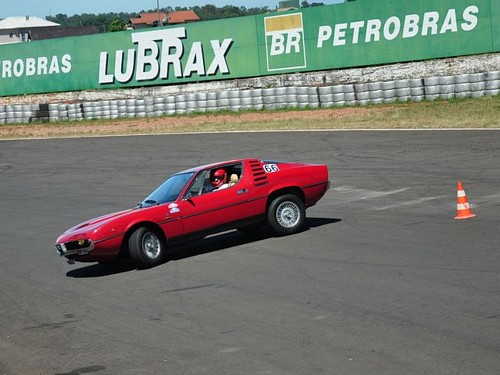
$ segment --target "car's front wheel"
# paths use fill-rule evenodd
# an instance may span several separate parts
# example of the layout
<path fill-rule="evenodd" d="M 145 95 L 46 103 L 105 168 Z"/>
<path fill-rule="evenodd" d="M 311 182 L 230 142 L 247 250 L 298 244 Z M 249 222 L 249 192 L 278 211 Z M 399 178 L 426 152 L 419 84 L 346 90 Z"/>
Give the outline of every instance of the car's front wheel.
<path fill-rule="evenodd" d="M 267 220 L 270 226 L 280 235 L 286 235 L 294 233 L 300 230 L 305 220 L 305 208 L 302 200 L 295 195 L 291 194 L 287 194 L 278 197 L 273 200 L 269 206 L 267 214 Z"/>
<path fill-rule="evenodd" d="M 134 231 L 130 237 L 128 242 L 130 255 L 133 260 L 139 267 L 148 268 L 156 266 L 162 263 L 165 258 L 165 243 L 161 236 L 159 236 L 157 232 L 146 227 L 141 227 Z"/>

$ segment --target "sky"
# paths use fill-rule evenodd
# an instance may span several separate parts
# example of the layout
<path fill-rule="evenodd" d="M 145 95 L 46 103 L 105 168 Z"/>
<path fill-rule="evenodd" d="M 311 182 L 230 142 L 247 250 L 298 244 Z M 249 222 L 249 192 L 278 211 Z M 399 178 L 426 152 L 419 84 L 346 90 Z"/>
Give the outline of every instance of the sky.
<path fill-rule="evenodd" d="M 220 7 L 225 5 L 244 6 L 247 8 L 267 6 L 270 9 L 275 9 L 279 3 L 279 0 L 81 0 L 77 1 L 73 0 L 0 0 L 0 19 L 8 17 L 29 15 L 44 18 L 47 16 L 54 16 L 59 13 L 69 15 L 87 13 L 94 14 L 114 12 L 116 13 L 123 12 L 129 13 L 138 12 L 142 10 L 156 9 L 158 2 L 160 9 L 169 6 L 174 8 L 178 6 L 184 7 L 199 6 L 210 4 Z M 342 0 L 309 0 L 309 3 L 316 2 L 321 2 L 328 5 L 342 2 Z"/>

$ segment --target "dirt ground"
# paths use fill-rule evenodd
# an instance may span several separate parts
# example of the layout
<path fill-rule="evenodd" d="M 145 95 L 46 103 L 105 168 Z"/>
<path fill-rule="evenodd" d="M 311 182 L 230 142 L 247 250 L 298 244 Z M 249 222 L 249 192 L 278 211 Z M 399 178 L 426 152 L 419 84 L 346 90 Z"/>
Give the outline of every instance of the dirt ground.
<path fill-rule="evenodd" d="M 251 130 L 253 128 L 260 130 L 269 129 L 273 126 L 267 127 L 265 123 L 274 122 L 285 124 L 291 121 L 308 123 L 307 129 L 314 128 L 314 120 L 328 121 L 359 114 L 365 114 L 369 111 L 380 111 L 387 110 L 387 108 L 375 108 L 351 107 L 353 108 L 286 111 L 230 113 L 220 113 L 151 118 L 118 119 L 114 120 L 96 120 L 80 122 L 79 121 L 55 123 L 8 124 L 0 125 L 0 139 L 40 138 L 51 137 L 66 137 L 143 134 L 168 133 L 172 132 L 213 131 Z M 260 124 L 255 127 L 249 127 L 248 124 Z"/>

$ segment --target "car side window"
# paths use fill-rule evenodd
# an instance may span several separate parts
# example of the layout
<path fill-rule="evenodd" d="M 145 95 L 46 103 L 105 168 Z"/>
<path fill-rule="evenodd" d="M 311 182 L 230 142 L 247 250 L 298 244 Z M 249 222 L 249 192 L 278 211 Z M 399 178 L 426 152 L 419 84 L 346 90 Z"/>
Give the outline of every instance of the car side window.
<path fill-rule="evenodd" d="M 210 170 L 205 171 L 203 187 L 200 193 L 201 194 L 223 190 L 231 187 L 237 184 L 241 180 L 243 167 L 242 163 L 238 163 L 229 165 L 219 166 Z"/>
<path fill-rule="evenodd" d="M 203 171 L 198 174 L 194 180 L 186 193 L 186 198 L 194 197 L 202 194 L 207 174 L 206 171 Z"/>

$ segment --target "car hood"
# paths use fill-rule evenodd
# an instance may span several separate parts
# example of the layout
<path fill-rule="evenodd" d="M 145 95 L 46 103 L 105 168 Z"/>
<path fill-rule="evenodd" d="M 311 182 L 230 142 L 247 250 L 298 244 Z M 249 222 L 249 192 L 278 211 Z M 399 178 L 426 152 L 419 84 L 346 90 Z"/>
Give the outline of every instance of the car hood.
<path fill-rule="evenodd" d="M 133 208 L 122 211 L 108 214 L 95 218 L 88 220 L 77 225 L 67 230 L 58 238 L 56 242 L 58 243 L 76 239 L 80 239 L 83 237 L 94 239 L 95 234 L 99 231 L 99 229 L 105 225 L 123 217 L 127 216 L 139 210 L 138 208 Z"/>

